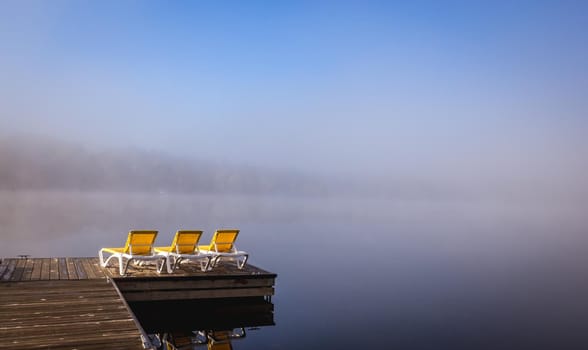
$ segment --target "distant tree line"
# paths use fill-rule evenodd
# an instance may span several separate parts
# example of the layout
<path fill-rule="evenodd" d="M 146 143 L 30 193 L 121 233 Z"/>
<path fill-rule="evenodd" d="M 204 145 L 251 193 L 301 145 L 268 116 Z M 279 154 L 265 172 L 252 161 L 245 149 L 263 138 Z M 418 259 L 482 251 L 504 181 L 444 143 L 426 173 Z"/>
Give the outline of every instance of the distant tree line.
<path fill-rule="evenodd" d="M 252 167 L 217 163 L 210 161 L 178 158 L 162 153 L 137 150 L 93 150 L 81 145 L 46 139 L 36 139 L 0 138 L 0 189 L 11 190 L 38 189 L 97 191 L 139 191 L 181 193 L 237 193 L 268 194 L 272 193 L 289 194 L 319 195 L 327 192 L 326 186 L 319 180 L 311 176 L 282 171 L 261 169 Z"/>

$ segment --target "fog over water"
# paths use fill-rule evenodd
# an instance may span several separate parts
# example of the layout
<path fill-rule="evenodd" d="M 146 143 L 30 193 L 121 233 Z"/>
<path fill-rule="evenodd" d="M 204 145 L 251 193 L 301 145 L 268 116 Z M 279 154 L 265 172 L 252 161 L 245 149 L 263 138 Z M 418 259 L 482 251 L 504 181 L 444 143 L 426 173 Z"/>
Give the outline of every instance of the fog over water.
<path fill-rule="evenodd" d="M 274 302 L 276 326 L 249 331 L 247 338 L 233 344 L 237 348 L 339 348 L 344 345 L 359 348 L 384 344 L 422 349 L 492 346 L 508 349 L 574 347 L 587 341 L 585 329 L 588 319 L 586 267 L 588 263 L 587 203 L 582 182 L 559 181 L 548 187 L 536 186 L 546 178 L 527 174 L 538 181 L 509 191 L 507 185 L 489 190 L 487 183 L 461 185 L 437 179 L 429 183 L 384 179 L 365 181 L 339 176 L 327 177 L 298 171 L 292 172 L 180 157 L 145 150 L 87 147 L 74 143 L 19 135 L 4 138 L 1 156 L 0 223 L 2 258 L 25 254 L 36 257 L 59 256 L 95 256 L 102 246 L 122 246 L 128 229 L 159 229 L 158 243 L 170 242 L 176 229 L 203 229 L 207 241 L 216 228 L 238 227 L 241 231 L 238 246 L 250 252 L 252 263 L 278 273 Z M 371 334 L 349 338 L 340 334 Z"/>
<path fill-rule="evenodd" d="M 250 332 L 247 338 L 233 345 L 240 349 L 271 348 L 339 348 L 344 345 L 359 348 L 384 344 L 422 349 L 497 346 L 508 349 L 565 347 L 572 348 L 587 341 L 588 307 L 584 297 L 588 290 L 586 274 L 588 241 L 586 207 L 575 204 L 481 200 L 413 200 L 405 199 L 233 194 L 169 194 L 165 193 L 2 190 L 0 198 L 2 241 L 0 255 L 8 257 L 23 253 L 35 256 L 95 256 L 100 246 L 122 246 L 127 231 L 132 228 L 159 229 L 158 243 L 171 242 L 176 229 L 196 228 L 205 230 L 204 241 L 209 239 L 216 228 L 237 227 L 241 230 L 238 247 L 251 253 L 250 262 L 277 273 L 274 326 Z M 359 334 L 350 338 L 341 334 Z"/>
<path fill-rule="evenodd" d="M 54 247 L 81 248 L 88 243 L 85 238 L 75 238 L 84 232 L 95 236 L 96 245 L 83 252 L 90 255 L 102 245 L 102 237 L 118 237 L 131 228 L 159 228 L 171 235 L 179 227 L 215 228 L 270 224 L 276 227 L 287 224 L 386 225 L 395 233 L 385 238 L 420 236 L 425 240 L 431 238 L 486 242 L 495 238 L 513 243 L 519 240 L 583 239 L 582 230 L 586 229 L 584 215 L 588 206 L 585 182 L 571 178 L 580 175 L 557 170 L 520 174 L 505 182 L 491 182 L 489 173 L 479 179 L 471 178 L 463 183 L 457 183 L 425 174 L 412 181 L 400 177 L 380 178 L 367 174 L 365 181 L 353 177 L 316 175 L 311 172 L 278 170 L 210 160 L 175 157 L 165 153 L 140 150 L 87 147 L 77 143 L 21 135 L 2 138 L 0 155 L 1 227 L 4 240 L 1 254 L 72 255 L 61 249 L 57 252 L 46 251 L 47 246 L 30 244 L 40 239 L 66 241 Z M 431 229 L 420 229 L 412 234 L 393 228 L 406 222 Z M 362 230 L 345 239 L 350 243 L 364 239 L 371 234 Z M 465 226 L 436 232 L 437 224 Z M 482 230 L 467 233 L 466 228 L 472 225 Z M 301 237 L 319 239 L 300 232 Z"/>

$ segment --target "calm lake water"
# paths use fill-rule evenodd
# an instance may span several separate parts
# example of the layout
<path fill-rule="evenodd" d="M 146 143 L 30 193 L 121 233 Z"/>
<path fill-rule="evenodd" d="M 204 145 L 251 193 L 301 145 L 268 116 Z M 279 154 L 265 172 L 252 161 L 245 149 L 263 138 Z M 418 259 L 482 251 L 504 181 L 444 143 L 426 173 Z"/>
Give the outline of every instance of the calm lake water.
<path fill-rule="evenodd" d="M 0 192 L 0 257 L 28 254 L 36 257 L 57 256 L 95 256 L 101 247 L 122 245 L 129 229 L 159 229 L 158 243 L 170 242 L 177 229 L 204 229 L 208 241 L 216 228 L 241 228 L 238 247 L 251 253 L 251 263 L 278 274 L 274 304 L 274 326 L 253 327 L 242 324 L 246 337 L 231 341 L 234 349 L 367 348 L 440 349 L 584 349 L 588 347 L 588 208 L 587 203 L 481 200 L 412 200 L 238 196 L 51 192 Z M 206 317 L 194 312 L 194 318 Z"/>

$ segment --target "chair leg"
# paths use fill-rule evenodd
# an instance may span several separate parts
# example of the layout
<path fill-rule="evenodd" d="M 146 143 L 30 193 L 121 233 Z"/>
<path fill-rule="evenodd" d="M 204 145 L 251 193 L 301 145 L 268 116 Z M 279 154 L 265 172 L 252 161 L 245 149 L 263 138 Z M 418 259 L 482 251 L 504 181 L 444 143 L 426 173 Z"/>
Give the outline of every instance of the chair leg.
<path fill-rule="evenodd" d="M 164 262 L 166 267 L 166 271 L 167 273 L 171 273 L 171 262 L 172 256 L 167 255 Z"/>
<path fill-rule="evenodd" d="M 104 259 L 104 255 L 102 249 L 99 251 L 99 255 L 100 265 L 103 267 L 107 266 L 106 265 Z"/>
<path fill-rule="evenodd" d="M 169 267 L 169 258 L 171 257 L 167 256 L 162 260 L 161 264 L 162 262 L 162 270 L 163 268 L 164 263 L 166 267 L 166 271 L 169 273 L 171 273 Z"/>
<path fill-rule="evenodd" d="M 201 271 L 205 272 L 209 269 L 211 261 L 211 257 L 207 257 L 205 261 L 205 259 L 200 259 Z"/>
<path fill-rule="evenodd" d="M 121 266 L 121 276 L 127 275 L 126 274 L 129 264 L 134 260 L 131 258 L 127 260 L 123 270 L 122 265 Z M 122 263 L 122 256 L 120 259 L 121 265 Z"/>
<path fill-rule="evenodd" d="M 119 261 L 119 265 L 120 267 L 121 256 L 117 254 L 113 254 L 109 256 L 105 259 L 104 258 L 103 252 L 100 252 L 99 256 L 100 264 L 103 267 L 107 267 L 112 259 L 113 259 L 117 258 Z"/>
<path fill-rule="evenodd" d="M 248 259 L 248 254 L 243 255 L 243 258 L 241 262 L 240 261 L 240 260 L 237 256 L 237 265 L 238 269 L 243 269 Z"/>
<path fill-rule="evenodd" d="M 119 263 L 119 274 L 123 277 L 126 271 L 126 266 L 123 270 L 123 261 L 122 256 L 120 256 L 118 257 Z M 128 265 L 128 260 L 127 263 Z"/>
<path fill-rule="evenodd" d="M 179 258 L 174 256 L 168 256 L 167 263 L 167 270 L 170 274 L 174 272 L 177 267 L 177 265 L 179 262 Z"/>
<path fill-rule="evenodd" d="M 170 273 L 176 270 L 179 265 L 183 259 L 180 257 L 174 257 L 174 261 L 173 265 L 170 270 Z"/>
<path fill-rule="evenodd" d="M 167 264 L 167 258 L 166 256 L 165 260 L 166 261 L 162 260 L 160 265 L 158 261 L 156 261 L 156 270 L 159 275 Z"/>

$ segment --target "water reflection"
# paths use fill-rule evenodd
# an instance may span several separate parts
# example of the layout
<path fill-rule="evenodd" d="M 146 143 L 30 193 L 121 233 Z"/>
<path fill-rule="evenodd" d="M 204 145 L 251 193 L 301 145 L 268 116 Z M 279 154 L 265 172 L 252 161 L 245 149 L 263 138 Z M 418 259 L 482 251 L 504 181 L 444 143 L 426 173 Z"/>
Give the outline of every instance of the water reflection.
<path fill-rule="evenodd" d="M 233 349 L 233 342 L 237 340 L 241 341 L 251 332 L 259 332 L 262 327 L 275 325 L 273 316 L 274 306 L 268 299 L 257 298 L 242 298 L 172 301 L 142 302 L 131 303 L 130 305 L 142 326 L 148 334 L 153 345 L 159 349 L 171 350 L 180 349 L 201 349 L 205 346 L 209 349 Z"/>
<path fill-rule="evenodd" d="M 201 348 L 202 345 L 207 345 L 208 349 L 222 350 L 225 349 L 233 349 L 232 342 L 236 339 L 240 339 L 246 336 L 245 326 L 240 328 L 225 330 L 207 330 L 193 331 L 189 333 L 164 333 L 160 341 L 160 349 L 173 350 L 179 350 Z M 257 330 L 257 328 L 252 329 Z"/>
<path fill-rule="evenodd" d="M 292 198 L 216 195 L 165 195 L 141 193 L 120 193 L 0 192 L 0 257 L 28 254 L 34 257 L 55 256 L 95 256 L 101 247 L 119 244 L 130 228 L 151 228 L 160 230 L 160 243 L 170 242 L 178 229 L 203 229 L 207 240 L 218 227 L 235 227 L 241 229 L 239 247 L 250 252 L 252 264 L 279 274 L 274 301 L 278 312 L 254 313 L 232 312 L 226 318 L 209 316 L 220 311 L 202 306 L 189 307 L 183 304 L 158 306 L 147 305 L 137 312 L 146 330 L 163 338 L 164 333 L 175 335 L 245 328 L 247 335 L 244 339 L 230 339 L 237 349 L 362 348 L 377 347 L 384 343 L 392 347 L 424 350 L 444 348 L 459 349 L 484 348 L 510 349 L 577 348 L 576 344 L 588 344 L 588 333 L 583 325 L 588 324 L 588 282 L 586 270 L 588 263 L 588 203 L 492 201 L 412 201 L 346 198 Z M 275 318 L 276 326 L 253 331 L 248 328 L 272 324 Z M 370 334 L 365 337 L 342 337 L 341 334 Z M 229 305 L 224 309 L 241 309 L 245 306 Z"/>

